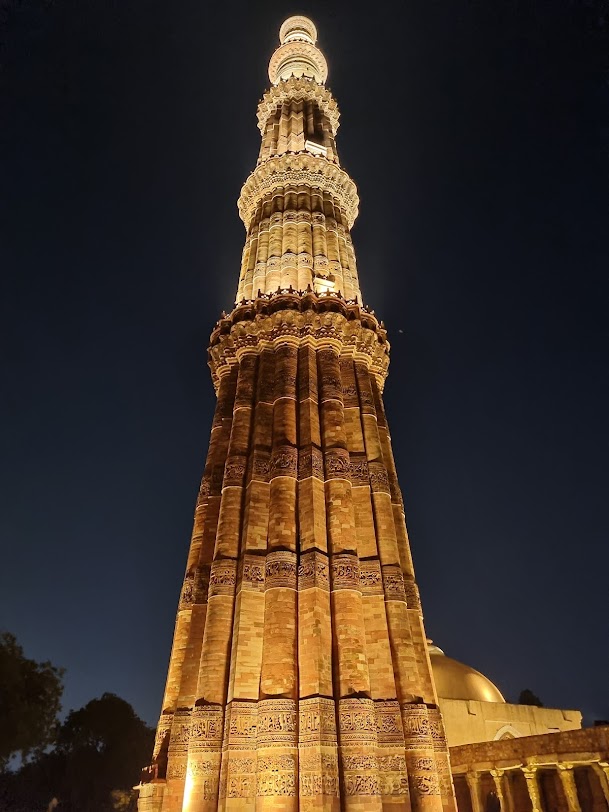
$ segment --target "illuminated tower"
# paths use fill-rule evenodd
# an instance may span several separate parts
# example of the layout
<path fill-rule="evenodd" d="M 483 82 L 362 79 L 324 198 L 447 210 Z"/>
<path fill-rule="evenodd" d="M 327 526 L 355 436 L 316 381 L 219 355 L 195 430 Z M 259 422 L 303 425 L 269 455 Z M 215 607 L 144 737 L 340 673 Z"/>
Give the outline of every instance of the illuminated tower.
<path fill-rule="evenodd" d="M 262 141 L 258 163 L 244 185 L 237 205 L 247 232 L 235 308 L 218 322 L 210 339 L 209 360 L 217 401 L 207 460 L 199 494 L 153 761 L 140 790 L 139 812 L 206 812 L 210 810 L 434 810 L 454 810 L 446 745 L 433 682 L 400 494 L 382 399 L 389 349 L 385 328 L 362 302 L 350 230 L 359 210 L 355 184 L 340 166 L 335 143 L 339 111 L 326 86 L 327 68 L 312 21 L 292 16 L 280 28 L 280 45 L 269 62 L 270 87 L 257 108 Z"/>

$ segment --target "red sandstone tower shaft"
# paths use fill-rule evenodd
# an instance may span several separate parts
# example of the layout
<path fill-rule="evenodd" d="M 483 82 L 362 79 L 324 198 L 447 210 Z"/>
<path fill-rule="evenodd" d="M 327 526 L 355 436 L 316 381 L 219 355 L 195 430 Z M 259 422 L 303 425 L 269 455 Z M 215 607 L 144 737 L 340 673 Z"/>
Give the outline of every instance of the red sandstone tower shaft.
<path fill-rule="evenodd" d="M 280 43 L 269 64 L 271 86 L 257 108 L 262 141 L 258 164 L 243 186 L 238 207 L 247 232 L 235 309 L 217 324 L 210 341 L 209 362 L 218 399 L 198 502 L 153 759 L 140 790 L 139 812 L 206 812 L 213 810 L 427 810 L 452 812 L 454 804 L 446 744 L 433 683 L 398 482 L 382 398 L 390 350 L 383 324 L 363 305 L 350 233 L 359 205 L 355 184 L 339 166 L 335 140 L 340 113 L 326 85 L 326 59 L 316 46 L 316 27 L 305 17 L 291 17 L 281 26 Z"/>

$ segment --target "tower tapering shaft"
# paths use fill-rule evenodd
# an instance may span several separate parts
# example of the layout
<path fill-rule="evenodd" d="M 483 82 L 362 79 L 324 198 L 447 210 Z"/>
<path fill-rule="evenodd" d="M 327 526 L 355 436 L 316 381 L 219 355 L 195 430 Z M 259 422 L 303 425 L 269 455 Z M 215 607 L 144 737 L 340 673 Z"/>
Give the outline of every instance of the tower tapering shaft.
<path fill-rule="evenodd" d="M 210 367 L 218 398 L 178 612 L 166 687 L 153 758 L 140 789 L 139 812 L 207 812 L 213 810 L 315 810 L 453 812 L 454 803 L 445 738 L 434 689 L 400 493 L 382 399 L 390 349 L 383 326 L 362 303 L 350 230 L 359 208 L 355 184 L 340 167 L 335 142 L 339 109 L 325 85 L 327 62 L 315 45 L 316 27 L 305 17 L 292 17 L 281 26 L 281 44 L 269 62 L 271 86 L 257 109 L 262 142 L 258 164 L 243 186 L 238 207 L 247 232 L 235 309 L 217 324 L 210 339 Z"/>

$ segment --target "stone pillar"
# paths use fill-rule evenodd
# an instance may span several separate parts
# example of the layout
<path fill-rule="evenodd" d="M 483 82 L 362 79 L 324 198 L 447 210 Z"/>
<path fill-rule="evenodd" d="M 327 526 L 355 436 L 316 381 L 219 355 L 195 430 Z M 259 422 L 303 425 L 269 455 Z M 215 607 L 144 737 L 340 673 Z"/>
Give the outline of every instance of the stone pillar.
<path fill-rule="evenodd" d="M 476 772 L 469 772 L 465 775 L 470 794 L 473 812 L 483 812 L 484 808 L 481 795 L 481 788 L 480 773 Z"/>
<path fill-rule="evenodd" d="M 603 762 L 592 763 L 591 765 L 598 777 L 607 804 L 609 805 L 609 763 Z"/>
<path fill-rule="evenodd" d="M 567 802 L 569 812 L 581 812 L 575 779 L 572 765 L 558 763 L 558 773 Z"/>
<path fill-rule="evenodd" d="M 538 782 L 537 781 L 537 767 L 522 767 L 521 769 L 525 779 L 527 788 L 532 806 L 532 812 L 543 812 Z"/>
<path fill-rule="evenodd" d="M 141 784 L 136 788 L 139 790 L 138 807 L 139 812 L 160 812 L 162 806 L 165 783 L 158 781 L 154 781 L 146 784 Z"/>
<path fill-rule="evenodd" d="M 511 799 L 508 801 L 506 795 L 509 795 L 509 786 L 506 794 L 505 789 L 504 770 L 496 769 L 492 769 L 490 773 L 494 781 L 496 793 L 500 803 L 501 808 L 501 812 L 511 812 Z"/>

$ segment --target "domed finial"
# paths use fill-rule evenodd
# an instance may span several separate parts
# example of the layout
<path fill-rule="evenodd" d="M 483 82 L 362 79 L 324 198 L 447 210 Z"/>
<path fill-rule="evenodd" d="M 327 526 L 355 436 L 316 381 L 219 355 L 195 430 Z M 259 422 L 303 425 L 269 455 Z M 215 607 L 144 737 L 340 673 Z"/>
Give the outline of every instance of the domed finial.
<path fill-rule="evenodd" d="M 300 40 L 308 42 L 314 46 L 317 39 L 317 31 L 315 26 L 311 20 L 303 16 L 292 16 L 285 21 L 280 28 L 279 37 L 281 44 L 295 40 Z"/>
<path fill-rule="evenodd" d="M 315 44 L 317 39 L 317 31 L 313 22 L 305 16 L 291 16 L 281 25 L 279 37 L 281 44 L 272 57 L 269 64 L 269 79 L 275 86 L 293 76 L 310 78 L 321 84 L 325 82 L 328 71 L 325 57 Z"/>

